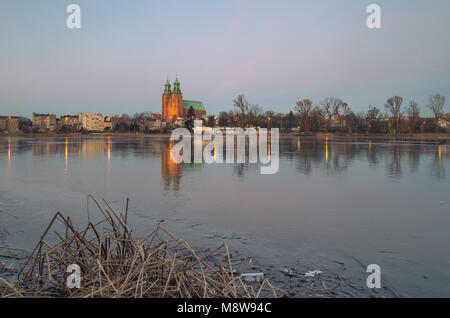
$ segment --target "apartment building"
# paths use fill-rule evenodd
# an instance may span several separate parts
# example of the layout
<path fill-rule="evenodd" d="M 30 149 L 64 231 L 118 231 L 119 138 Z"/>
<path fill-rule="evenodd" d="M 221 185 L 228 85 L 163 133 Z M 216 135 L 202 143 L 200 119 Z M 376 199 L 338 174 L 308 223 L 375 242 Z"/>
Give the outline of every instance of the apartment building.
<path fill-rule="evenodd" d="M 0 116 L 0 131 L 2 131 L 15 132 L 19 130 L 19 118 L 14 116 Z"/>
<path fill-rule="evenodd" d="M 56 128 L 57 121 L 56 119 L 56 115 L 52 114 L 41 114 L 33 113 L 32 120 L 32 124 L 33 130 L 44 131 L 54 131 Z"/>
<path fill-rule="evenodd" d="M 101 114 L 87 113 L 79 113 L 78 115 L 81 126 L 84 130 L 91 131 L 99 131 L 112 130 L 112 118 L 110 117 L 105 117 Z"/>

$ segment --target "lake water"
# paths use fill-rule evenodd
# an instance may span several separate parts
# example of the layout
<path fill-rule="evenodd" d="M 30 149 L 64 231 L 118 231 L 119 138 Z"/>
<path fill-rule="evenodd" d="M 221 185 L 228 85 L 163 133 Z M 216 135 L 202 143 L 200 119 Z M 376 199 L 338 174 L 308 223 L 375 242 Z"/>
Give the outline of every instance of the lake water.
<path fill-rule="evenodd" d="M 165 227 L 197 248 L 215 246 L 226 240 L 233 248 L 275 267 L 294 266 L 299 262 L 313 266 L 338 261 L 351 264 L 353 256 L 367 264 L 381 265 L 382 275 L 398 290 L 406 296 L 450 296 L 450 146 L 444 144 L 382 139 L 337 139 L 285 137 L 280 138 L 280 169 L 276 175 L 261 175 L 257 164 L 175 164 L 169 159 L 170 140 L 163 137 L 100 137 L 38 138 L 0 137 L 0 245 L 32 249 L 56 210 L 68 215 L 79 225 L 85 225 L 87 194 L 110 201 L 117 210 L 124 210 L 126 198 L 130 198 L 129 222 L 136 233 L 143 234 L 153 229 L 159 220 L 164 220 Z M 353 270 L 365 271 L 356 265 Z"/>

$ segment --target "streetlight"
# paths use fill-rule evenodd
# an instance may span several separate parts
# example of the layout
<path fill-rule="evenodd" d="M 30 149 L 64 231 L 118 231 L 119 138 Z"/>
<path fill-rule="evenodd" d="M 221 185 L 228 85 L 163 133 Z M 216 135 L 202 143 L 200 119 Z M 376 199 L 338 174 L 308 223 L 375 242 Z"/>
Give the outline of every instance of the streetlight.
<path fill-rule="evenodd" d="M 269 115 L 268 120 L 268 126 L 267 124 L 269 130 L 270 128 L 271 117 Z"/>

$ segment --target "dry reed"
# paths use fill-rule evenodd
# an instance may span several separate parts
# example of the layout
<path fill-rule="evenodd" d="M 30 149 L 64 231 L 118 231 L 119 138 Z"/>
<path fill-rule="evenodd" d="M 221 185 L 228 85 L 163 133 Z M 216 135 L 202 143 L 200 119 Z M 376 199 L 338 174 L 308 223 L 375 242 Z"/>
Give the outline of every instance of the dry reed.
<path fill-rule="evenodd" d="M 155 229 L 142 239 L 134 238 L 128 224 L 128 203 L 124 214 L 118 213 L 103 199 L 106 208 L 102 208 L 93 197 L 101 214 L 101 220 L 95 223 L 88 220 L 88 225 L 81 231 L 76 230 L 70 218 L 57 212 L 42 235 L 38 243 L 18 274 L 18 283 L 12 284 L 0 279 L 0 297 L 65 297 L 88 298 L 92 297 L 149 298 L 167 297 L 198 298 L 218 297 L 223 298 L 243 297 L 248 298 L 265 296 L 278 297 L 284 293 L 265 280 L 261 283 L 246 284 L 240 278 L 240 274 L 233 271 L 231 258 L 226 242 L 208 254 L 201 256 L 184 241 L 176 237 L 159 224 Z M 81 270 L 81 288 L 68 289 L 66 280 L 69 274 L 66 269 L 72 264 L 77 264 Z"/>

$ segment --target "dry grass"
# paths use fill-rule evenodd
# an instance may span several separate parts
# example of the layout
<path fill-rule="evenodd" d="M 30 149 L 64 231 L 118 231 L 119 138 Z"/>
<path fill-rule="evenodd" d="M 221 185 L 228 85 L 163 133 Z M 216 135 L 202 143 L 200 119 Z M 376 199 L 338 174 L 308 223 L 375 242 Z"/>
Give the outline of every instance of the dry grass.
<path fill-rule="evenodd" d="M 174 236 L 159 224 L 155 229 L 142 239 L 135 238 L 127 224 L 128 207 L 124 214 L 116 213 L 105 200 L 105 210 L 95 200 L 103 218 L 94 224 L 89 221 L 88 225 L 81 231 L 76 230 L 69 217 L 64 217 L 60 212 L 56 213 L 18 275 L 18 282 L 13 285 L 0 278 L 0 297 L 75 297 L 79 298 L 102 297 L 122 298 L 173 297 L 199 298 L 218 297 L 224 298 L 233 297 L 260 297 L 265 295 L 279 297 L 283 292 L 270 284 L 267 280 L 257 284 L 245 284 L 240 278 L 240 274 L 233 271 L 232 263 L 227 244 L 223 244 L 207 255 L 199 255 L 184 241 Z M 81 269 L 81 288 L 68 289 L 66 282 L 68 276 L 67 269 L 70 264 L 77 264 Z M 55 234 L 57 239 L 50 242 L 50 234 Z"/>

